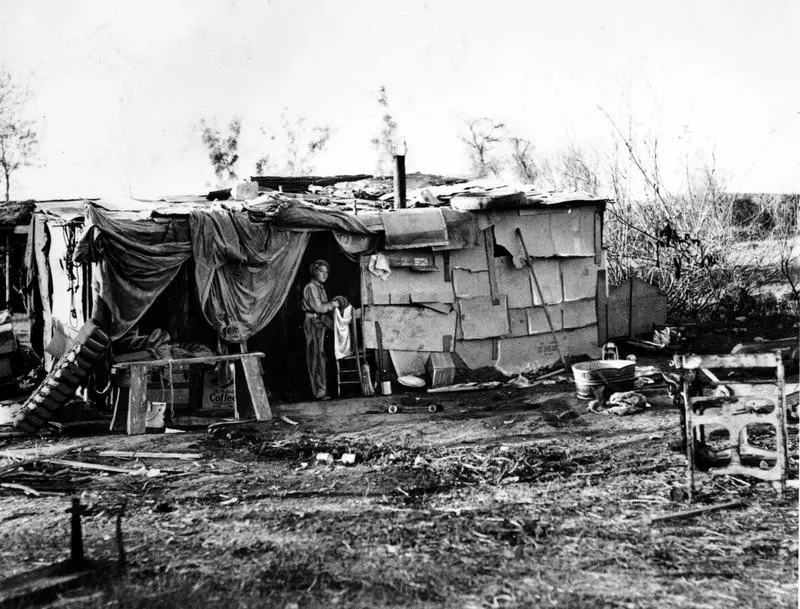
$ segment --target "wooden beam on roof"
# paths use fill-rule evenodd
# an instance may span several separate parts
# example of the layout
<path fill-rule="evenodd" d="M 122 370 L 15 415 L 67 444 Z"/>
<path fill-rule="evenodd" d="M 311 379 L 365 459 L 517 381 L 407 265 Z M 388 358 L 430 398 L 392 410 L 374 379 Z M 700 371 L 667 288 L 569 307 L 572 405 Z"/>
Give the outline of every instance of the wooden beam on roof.
<path fill-rule="evenodd" d="M 342 182 L 352 182 L 366 179 L 374 177 L 368 174 L 357 174 L 355 175 L 317 176 L 252 176 L 251 180 L 257 182 L 260 188 L 267 188 L 273 190 L 281 190 L 287 193 L 302 193 L 308 191 L 309 186 L 314 185 L 323 187 L 333 185 Z"/>

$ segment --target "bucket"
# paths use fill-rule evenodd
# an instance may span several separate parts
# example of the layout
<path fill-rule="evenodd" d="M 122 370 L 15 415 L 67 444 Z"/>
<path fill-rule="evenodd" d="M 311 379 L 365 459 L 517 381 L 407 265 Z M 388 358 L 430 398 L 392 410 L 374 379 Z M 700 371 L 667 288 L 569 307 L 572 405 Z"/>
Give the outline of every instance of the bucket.
<path fill-rule="evenodd" d="M 635 362 L 627 360 L 602 360 L 596 361 L 581 362 L 572 366 L 573 373 L 578 397 L 582 399 L 594 399 L 594 389 L 605 386 L 612 391 L 628 391 L 634 389 L 635 375 Z"/>
<path fill-rule="evenodd" d="M 384 395 L 391 395 L 392 393 L 391 381 L 382 381 L 380 384 L 381 390 L 381 394 Z"/>
<path fill-rule="evenodd" d="M 165 402 L 148 402 L 146 414 L 146 433 L 163 433 L 165 426 L 164 419 L 167 403 Z"/>

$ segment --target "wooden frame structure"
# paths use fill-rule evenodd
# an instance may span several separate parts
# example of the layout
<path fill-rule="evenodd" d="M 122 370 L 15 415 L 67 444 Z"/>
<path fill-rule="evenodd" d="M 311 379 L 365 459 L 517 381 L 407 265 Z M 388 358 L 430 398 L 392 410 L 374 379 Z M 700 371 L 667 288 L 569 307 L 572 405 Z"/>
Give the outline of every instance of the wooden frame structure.
<path fill-rule="evenodd" d="M 689 487 L 689 500 L 692 501 L 696 483 L 706 478 L 718 475 L 744 475 L 771 482 L 782 493 L 785 488 L 788 465 L 784 369 L 780 353 L 769 353 L 701 356 L 697 355 L 675 356 L 672 364 L 682 373 L 682 393 Z M 724 453 L 729 460 L 726 465 L 714 465 L 708 468 L 700 467 L 698 451 L 706 448 L 706 426 L 722 427 L 728 430 L 730 440 L 729 445 L 718 453 Z M 750 382 L 723 382 L 707 370 L 716 368 L 736 370 L 761 368 L 774 370 L 775 378 Z M 749 444 L 747 427 L 755 424 L 769 424 L 775 429 L 775 450 L 766 450 Z M 712 380 L 707 387 L 714 389 L 714 395 L 694 395 L 692 387 L 698 372 L 703 372 Z M 759 463 L 753 467 L 743 462 L 743 456 L 756 459 Z M 769 466 L 769 461 L 774 461 L 774 465 Z"/>
<path fill-rule="evenodd" d="M 236 396 L 235 416 L 237 420 L 252 419 L 259 421 L 268 421 L 272 419 L 272 413 L 262 375 L 260 360 L 265 355 L 260 352 L 245 352 L 247 353 L 192 358 L 166 359 L 117 363 L 112 369 L 129 369 L 131 374 L 130 389 L 127 413 L 125 417 L 125 429 L 130 436 L 146 433 L 147 387 L 148 371 L 154 368 L 179 367 L 200 364 L 214 364 L 220 362 L 233 361 L 236 366 Z M 121 414 L 116 406 L 111 425 L 112 429 L 121 428 Z"/>

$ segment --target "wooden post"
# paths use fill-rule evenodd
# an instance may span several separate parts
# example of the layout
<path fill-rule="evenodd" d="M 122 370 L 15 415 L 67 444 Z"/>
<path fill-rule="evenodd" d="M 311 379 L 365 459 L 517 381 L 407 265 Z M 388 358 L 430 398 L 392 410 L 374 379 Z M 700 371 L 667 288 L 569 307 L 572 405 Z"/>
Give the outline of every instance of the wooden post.
<path fill-rule="evenodd" d="M 237 420 L 252 419 L 259 421 L 268 421 L 272 419 L 272 413 L 266 389 L 263 383 L 259 355 L 255 354 L 248 354 L 246 341 L 239 344 L 242 355 L 235 363 L 236 410 L 235 412 Z"/>
<path fill-rule="evenodd" d="M 10 236 L 6 234 L 5 241 L 6 250 L 5 251 L 5 306 L 10 312 L 11 278 L 10 263 L 11 255 L 10 251 L 11 245 Z"/>
<path fill-rule="evenodd" d="M 394 209 L 401 209 L 406 208 L 406 181 L 405 158 L 405 143 L 403 142 L 397 146 L 397 154 L 394 155 L 395 164 L 394 179 Z"/>
<path fill-rule="evenodd" d="M 81 516 L 82 512 L 79 497 L 72 497 L 72 506 L 70 510 L 71 514 L 71 552 L 70 559 L 72 568 L 78 571 L 83 565 L 85 560 L 82 536 Z"/>
<path fill-rule="evenodd" d="M 129 402 L 127 416 L 127 433 L 130 435 L 138 435 L 146 433 L 146 408 L 147 386 L 147 364 L 135 365 L 131 367 L 131 378 L 129 394 Z"/>

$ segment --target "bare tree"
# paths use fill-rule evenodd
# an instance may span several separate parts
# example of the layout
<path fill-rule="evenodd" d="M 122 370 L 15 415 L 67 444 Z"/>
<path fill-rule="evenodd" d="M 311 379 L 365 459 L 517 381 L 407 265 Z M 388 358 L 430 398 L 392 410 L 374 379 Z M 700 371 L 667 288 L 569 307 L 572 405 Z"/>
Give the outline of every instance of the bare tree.
<path fill-rule="evenodd" d="M 28 89 L 15 81 L 7 71 L 0 71 L 0 165 L 2 169 L 5 186 L 5 199 L 7 203 L 10 199 L 11 176 L 19 169 L 32 163 L 38 144 L 38 138 L 35 122 L 24 117 L 24 110 L 30 96 Z"/>
<path fill-rule="evenodd" d="M 229 124 L 227 134 L 223 134 L 215 125 L 209 123 L 204 119 L 200 121 L 201 139 L 208 151 L 208 155 L 216 176 L 221 180 L 231 180 L 237 177 L 235 166 L 239 158 L 238 149 L 242 123 L 239 118 L 233 118 Z"/>
<path fill-rule="evenodd" d="M 284 111 L 281 122 L 281 131 L 280 135 L 270 134 L 262 127 L 261 134 L 267 137 L 270 147 L 270 152 L 262 155 L 256 162 L 255 169 L 257 175 L 264 175 L 268 170 L 290 176 L 308 175 L 314 168 L 314 158 L 325 149 L 332 134 L 332 129 L 328 126 L 315 126 L 309 129 L 303 116 L 291 117 Z"/>
<path fill-rule="evenodd" d="M 465 121 L 466 131 L 460 138 L 468 151 L 474 172 L 479 179 L 498 174 L 501 165 L 495 156 L 496 145 L 504 140 L 506 127 L 503 123 L 499 123 L 488 117 L 481 117 L 476 119 Z"/>
<path fill-rule="evenodd" d="M 393 169 L 393 158 L 396 142 L 398 129 L 398 125 L 390 112 L 390 108 L 387 89 L 383 85 L 379 88 L 377 100 L 382 112 L 381 121 L 381 127 L 379 132 L 376 136 L 372 138 L 371 142 L 377 153 L 376 168 L 376 175 L 387 175 L 391 173 Z"/>
<path fill-rule="evenodd" d="M 509 136 L 508 141 L 510 148 L 510 159 L 515 174 L 523 183 L 532 184 L 537 183 L 541 175 L 541 170 L 540 165 L 535 156 L 533 142 L 529 139 L 516 136 Z"/>
<path fill-rule="evenodd" d="M 559 159 L 559 167 L 562 183 L 561 187 L 572 190 L 578 190 L 587 192 L 591 194 L 596 194 L 600 187 L 600 183 L 597 171 L 583 150 L 573 144 L 563 151 Z"/>
<path fill-rule="evenodd" d="M 313 168 L 312 159 L 326 147 L 331 135 L 331 128 L 327 126 L 316 126 L 308 130 L 305 124 L 306 118 L 299 116 L 292 119 L 284 114 L 282 124 L 287 146 L 286 151 L 286 169 L 289 176 L 309 174 Z"/>

